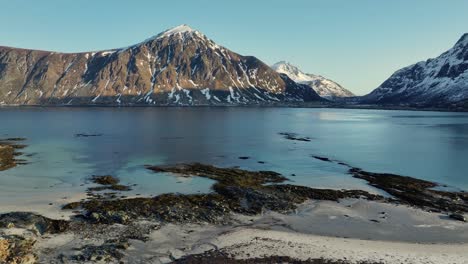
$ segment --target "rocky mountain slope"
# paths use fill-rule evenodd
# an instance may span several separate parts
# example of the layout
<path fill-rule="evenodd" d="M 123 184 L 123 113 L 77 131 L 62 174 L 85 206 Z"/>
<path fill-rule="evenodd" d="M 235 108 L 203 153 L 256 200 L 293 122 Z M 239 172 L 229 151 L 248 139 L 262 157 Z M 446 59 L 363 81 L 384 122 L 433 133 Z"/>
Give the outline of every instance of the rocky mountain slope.
<path fill-rule="evenodd" d="M 0 105 L 175 105 L 258 104 L 311 101 L 319 101 L 324 100 L 305 85 L 297 84 L 284 75 L 277 73 L 257 58 L 249 56 L 242 56 L 218 45 L 201 33 L 184 24 L 159 34 L 138 44 L 124 48 L 104 51 L 79 53 L 61 53 L 5 47 L 0 47 Z"/>
<path fill-rule="evenodd" d="M 316 92 L 321 96 L 328 99 L 340 98 L 345 97 L 353 97 L 354 94 L 337 83 L 333 81 L 323 77 L 319 75 L 309 74 L 304 73 L 297 67 L 285 61 L 281 61 L 273 65 L 272 68 L 279 73 L 285 74 L 294 81 L 298 83 L 305 84 L 311 87 Z"/>
<path fill-rule="evenodd" d="M 468 33 L 463 35 L 459 41 L 449 50 L 438 57 L 433 59 L 429 59 L 401 69 L 396 72 L 376 89 L 361 99 L 362 103 L 386 104 L 402 105 L 403 104 L 421 106 L 454 106 L 459 105 L 463 107 L 468 101 Z"/>

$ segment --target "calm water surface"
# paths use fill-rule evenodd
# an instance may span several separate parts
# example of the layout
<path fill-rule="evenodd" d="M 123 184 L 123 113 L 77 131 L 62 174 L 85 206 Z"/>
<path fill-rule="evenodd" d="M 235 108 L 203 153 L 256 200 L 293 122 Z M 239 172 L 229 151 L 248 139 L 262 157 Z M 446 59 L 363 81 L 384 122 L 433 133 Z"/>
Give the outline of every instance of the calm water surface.
<path fill-rule="evenodd" d="M 311 155 L 327 156 L 371 171 L 395 173 L 439 182 L 463 189 L 468 189 L 468 113 L 454 113 L 366 110 L 331 109 L 251 108 L 205 108 L 0 108 L 0 137 L 26 137 L 28 146 L 23 152 L 34 155 L 27 158 L 31 163 L 0 173 L 0 212 L 17 209 L 34 210 L 53 201 L 53 208 L 74 199 L 87 188 L 86 178 L 95 174 L 110 174 L 119 176 L 124 184 L 138 184 L 129 195 L 151 195 L 169 192 L 189 193 L 209 192 L 213 181 L 200 178 L 185 178 L 164 174 L 155 174 L 145 169 L 144 165 L 197 161 L 222 166 L 239 166 L 246 169 L 278 171 L 289 177 L 294 184 L 330 188 L 357 188 L 374 191 L 363 182 L 349 177 L 345 167 L 313 159 Z M 278 132 L 292 132 L 313 138 L 312 142 L 298 142 L 284 139 Z M 77 133 L 103 133 L 101 137 L 76 138 Z M 239 160 L 238 156 L 250 156 L 249 160 Z"/>

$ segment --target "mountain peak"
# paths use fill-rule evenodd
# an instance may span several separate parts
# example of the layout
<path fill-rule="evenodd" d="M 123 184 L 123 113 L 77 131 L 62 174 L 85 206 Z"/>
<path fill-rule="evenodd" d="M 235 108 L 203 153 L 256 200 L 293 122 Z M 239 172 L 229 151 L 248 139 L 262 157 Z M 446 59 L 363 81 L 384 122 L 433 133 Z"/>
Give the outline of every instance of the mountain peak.
<path fill-rule="evenodd" d="M 177 26 L 169 29 L 159 34 L 160 37 L 168 36 L 176 34 L 185 33 L 189 32 L 189 33 L 197 31 L 186 24 L 182 24 L 182 25 Z"/>
<path fill-rule="evenodd" d="M 402 68 L 394 73 L 377 88 L 363 98 L 362 102 L 367 103 L 390 104 L 398 105 L 401 104 L 414 104 L 433 107 L 445 107 L 459 104 L 463 105 L 463 101 L 468 99 L 467 79 L 468 73 L 467 63 L 468 59 L 468 33 L 464 33 L 454 46 L 437 57 L 433 58 Z"/>
<path fill-rule="evenodd" d="M 289 78 L 298 83 L 306 84 L 316 91 L 320 96 L 330 99 L 338 97 L 347 97 L 354 96 L 354 94 L 347 90 L 337 83 L 331 80 L 325 78 L 319 75 L 309 74 L 303 72 L 296 66 L 286 61 L 281 61 L 271 66 L 271 68 L 279 73 L 286 74 Z"/>
<path fill-rule="evenodd" d="M 468 33 L 464 33 L 466 34 L 463 34 L 461 38 L 457 41 L 457 46 L 458 44 L 467 45 L 468 43 Z"/>
<path fill-rule="evenodd" d="M 288 67 L 297 68 L 297 67 L 293 65 L 289 62 L 285 61 L 280 61 L 272 65 L 272 68 L 275 69 L 276 69 L 284 67 Z"/>
<path fill-rule="evenodd" d="M 179 34 L 179 35 L 188 34 L 186 33 L 192 34 L 194 33 L 198 35 L 203 35 L 198 31 L 192 28 L 188 25 L 187 24 L 183 24 L 166 30 L 154 36 L 149 38 L 142 42 L 142 43 L 146 43 L 155 40 L 172 36 Z"/>
<path fill-rule="evenodd" d="M 310 78 L 297 67 L 288 62 L 284 61 L 281 61 L 271 66 L 271 68 L 279 73 L 282 73 L 288 75 L 289 77 L 290 78 L 296 82 L 305 82 L 310 81 Z"/>

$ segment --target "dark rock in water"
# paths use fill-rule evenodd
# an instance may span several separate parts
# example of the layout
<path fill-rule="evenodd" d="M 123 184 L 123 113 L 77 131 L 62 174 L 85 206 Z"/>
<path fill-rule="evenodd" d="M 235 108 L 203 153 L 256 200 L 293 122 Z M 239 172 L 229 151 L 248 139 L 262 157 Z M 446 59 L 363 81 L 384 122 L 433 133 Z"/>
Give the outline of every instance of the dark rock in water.
<path fill-rule="evenodd" d="M 184 175 L 185 176 L 196 176 L 208 178 L 215 180 L 222 184 L 228 185 L 249 186 L 258 186 L 267 183 L 280 183 L 285 181 L 288 179 L 276 172 L 270 171 L 251 171 L 234 168 L 221 168 L 210 165 L 207 165 L 199 163 L 192 163 L 188 164 L 179 164 L 172 166 L 151 166 L 146 168 L 155 172 L 167 172 Z"/>
<path fill-rule="evenodd" d="M 226 216 L 232 213 L 237 213 L 245 215 L 255 215 L 267 210 L 279 212 L 290 212 L 308 199 L 337 201 L 341 199 L 352 198 L 403 203 L 428 210 L 453 211 L 465 212 L 467 209 L 468 193 L 453 193 L 437 191 L 430 189 L 437 184 L 412 178 L 389 174 L 382 174 L 367 172 L 357 168 L 353 168 L 348 171 L 355 177 L 366 180 L 373 186 L 386 191 L 396 198 L 389 199 L 360 190 L 338 190 L 318 189 L 302 186 L 297 186 L 283 183 L 288 179 L 279 173 L 271 171 L 251 171 L 234 168 L 223 168 L 197 163 L 171 165 L 169 166 L 148 166 L 147 168 L 157 173 L 161 172 L 178 174 L 187 177 L 197 176 L 211 179 L 217 181 L 212 188 L 215 192 L 206 194 L 165 194 L 149 198 L 111 199 L 104 199 L 98 196 L 93 199 L 68 204 L 62 209 L 81 210 L 83 220 L 94 223 L 109 224 L 117 223 L 128 224 L 134 219 L 140 218 L 147 219 L 154 219 L 164 222 L 189 223 L 203 222 L 214 223 L 223 223 Z M 379 215 L 386 216 L 383 212 Z"/>
<path fill-rule="evenodd" d="M 302 186 L 286 185 L 277 185 L 273 183 L 282 183 L 288 179 L 278 173 L 270 171 L 250 171 L 234 168 L 223 168 L 197 163 L 192 164 L 182 164 L 171 166 L 152 166 L 147 168 L 156 172 L 166 172 L 178 174 L 185 176 L 195 176 L 207 178 L 218 181 L 213 187 L 215 193 L 186 195 L 178 194 L 165 194 L 150 198 L 137 198 L 121 200 L 109 200 L 95 199 L 68 204 L 63 208 L 74 210 L 78 208 L 84 209 L 83 219 L 91 222 L 108 224 L 117 223 L 126 224 L 136 218 L 151 218 L 166 222 L 190 223 L 201 222 L 217 223 L 222 222 L 224 217 L 233 212 L 248 215 L 260 214 L 264 210 L 271 210 L 281 212 L 285 212 L 296 209 L 296 205 L 310 199 L 331 200 L 336 201 L 343 198 L 365 198 L 373 200 L 382 200 L 383 197 L 370 194 L 364 191 L 352 191 L 317 189 Z"/>
<path fill-rule="evenodd" d="M 241 156 L 237 158 L 240 158 L 238 159 L 245 160 L 250 159 L 250 157 L 246 156 Z"/>
<path fill-rule="evenodd" d="M 104 135 L 102 134 L 91 134 L 79 133 L 74 135 L 76 136 L 74 137 L 99 137 Z"/>
<path fill-rule="evenodd" d="M 0 227 L 5 228 L 14 227 L 23 228 L 37 232 L 41 234 L 50 233 L 60 233 L 66 231 L 69 227 L 69 222 L 64 220 L 56 220 L 47 218 L 33 213 L 23 212 L 11 212 L 13 213 L 0 214 Z"/>
<path fill-rule="evenodd" d="M 112 184 L 114 185 L 109 185 L 93 187 L 88 188 L 88 191 L 93 192 L 97 192 L 106 190 L 123 191 L 128 191 L 132 190 L 129 186 L 117 184 Z"/>
<path fill-rule="evenodd" d="M 344 166 L 351 167 L 349 164 L 342 162 L 338 162 L 337 164 Z"/>
<path fill-rule="evenodd" d="M 8 145 L 0 145 L 0 171 L 6 170 L 8 169 L 16 166 L 16 163 L 14 157 L 15 157 L 14 152 L 15 152 L 13 147 Z"/>
<path fill-rule="evenodd" d="M 461 214 L 455 213 L 451 214 L 448 216 L 452 219 L 464 222 L 467 222 L 467 220 L 465 216 Z"/>
<path fill-rule="evenodd" d="M 259 164 L 265 164 L 265 162 L 263 161 L 258 161 Z"/>
<path fill-rule="evenodd" d="M 332 162 L 333 161 L 328 158 L 319 156 L 311 156 L 314 158 L 319 160 L 328 162 Z"/>
<path fill-rule="evenodd" d="M 468 212 L 468 194 L 461 192 L 451 192 L 434 190 L 433 188 L 438 186 L 438 184 L 431 182 L 414 178 L 392 174 L 367 172 L 357 168 L 353 168 L 348 171 L 353 177 L 366 180 L 370 185 L 383 190 L 397 198 L 399 202 L 403 202 L 407 204 L 421 208 L 425 210 L 437 212 L 446 212 L 450 211 L 455 212 Z"/>
<path fill-rule="evenodd" d="M 92 176 L 91 181 L 97 184 L 104 185 L 112 185 L 117 184 L 121 181 L 119 179 L 113 176 L 109 175 L 106 175 L 102 176 Z"/>
<path fill-rule="evenodd" d="M 290 140 L 299 141 L 307 142 L 311 141 L 311 138 L 307 137 L 299 137 L 296 133 L 282 132 L 278 134 L 281 135 L 286 139 Z"/>
<path fill-rule="evenodd" d="M 20 137 L 17 137 L 13 138 L 8 138 L 1 140 L 0 141 L 24 141 L 27 139 L 25 138 Z"/>
<path fill-rule="evenodd" d="M 107 190 L 124 191 L 129 191 L 132 189 L 128 186 L 117 184 L 121 181 L 119 179 L 113 176 L 109 175 L 105 175 L 103 176 L 92 176 L 91 181 L 94 183 L 99 184 L 104 186 L 92 187 L 88 188 L 88 191 L 92 192 L 99 191 Z"/>
<path fill-rule="evenodd" d="M 15 142 L 20 141 L 26 140 L 23 138 L 9 138 L 7 139 L 0 139 L 0 171 L 6 170 L 17 166 L 18 165 L 24 165 L 28 163 L 24 160 L 16 158 L 24 153 L 19 152 L 19 150 L 24 148 L 27 146 Z"/>

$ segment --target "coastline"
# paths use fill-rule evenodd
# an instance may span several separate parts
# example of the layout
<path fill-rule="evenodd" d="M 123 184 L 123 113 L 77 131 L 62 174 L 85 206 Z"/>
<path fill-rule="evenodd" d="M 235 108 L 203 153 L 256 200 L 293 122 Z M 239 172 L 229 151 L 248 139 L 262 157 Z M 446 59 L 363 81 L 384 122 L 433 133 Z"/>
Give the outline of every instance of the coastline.
<path fill-rule="evenodd" d="M 190 105 L 158 105 L 136 104 L 129 105 L 123 104 L 97 104 L 75 105 L 61 105 L 57 104 L 45 105 L 0 105 L 0 109 L 17 108 L 22 108 L 26 109 L 31 108 L 104 108 L 209 108 L 213 107 L 218 108 L 234 107 L 255 108 L 306 108 L 329 109 L 339 109 L 362 110 L 378 110 L 411 111 L 434 112 L 445 112 L 464 113 L 468 112 L 468 108 L 458 108 L 436 107 L 415 107 L 391 105 L 386 106 L 380 105 L 370 105 L 348 104 L 328 104 L 316 103 L 290 104 L 284 103 L 278 104 L 273 103 L 269 104 L 252 104 L 250 105 L 236 104 Z"/>
<path fill-rule="evenodd" d="M 233 168 L 222 168 L 200 164 L 187 164 L 146 167 L 156 173 L 167 172 L 186 177 L 206 177 L 216 181 L 214 187 L 215 193 L 186 195 L 167 194 L 151 197 L 116 198 L 120 190 L 122 194 L 129 189 L 119 183 L 119 179 L 109 176 L 94 176 L 90 178 L 99 186 L 88 188 L 88 199 L 64 205 L 65 212 L 71 213 L 69 220 L 56 220 L 47 218 L 39 214 L 23 213 L 9 213 L 0 215 L 0 242 L 6 243 L 7 247 L 23 245 L 14 256 L 43 263 L 79 263 L 83 262 L 138 263 L 201 263 L 217 259 L 214 263 L 235 263 L 242 260 L 246 263 L 273 262 L 285 259 L 289 262 L 310 263 L 397 263 L 401 261 L 413 263 L 438 263 L 449 260 L 453 263 L 464 263 L 468 256 L 468 224 L 450 218 L 446 211 L 436 209 L 445 206 L 444 199 L 450 199 L 454 204 L 445 210 L 460 210 L 467 213 L 466 193 L 425 190 L 438 184 L 402 176 L 367 172 L 340 162 L 342 166 L 350 167 L 350 174 L 365 179 L 378 188 L 408 188 L 407 193 L 421 193 L 409 199 L 404 195 L 388 198 L 358 190 L 327 190 L 281 184 L 286 178 L 276 172 L 260 171 L 249 171 Z M 429 199 L 431 194 L 437 195 L 438 202 L 434 204 L 421 204 L 418 199 Z M 388 180 L 377 183 L 372 182 L 375 175 Z M 324 162 L 339 162 L 327 158 L 316 156 Z M 407 183 L 410 187 L 399 187 L 402 181 Z"/>
<path fill-rule="evenodd" d="M 247 170 L 236 167 L 217 167 L 211 164 L 189 163 L 144 166 L 149 173 L 189 178 L 204 178 L 212 181 L 212 192 L 192 194 L 166 193 L 153 196 L 131 196 L 132 185 L 123 185 L 119 178 L 111 175 L 94 175 L 83 179 L 83 194 L 56 201 L 44 211 L 38 207 L 29 212 L 7 212 L 0 214 L 0 262 L 35 263 L 205 263 L 269 263 L 274 262 L 317 263 L 359 263 L 363 264 L 408 262 L 413 263 L 438 263 L 448 260 L 452 263 L 463 263 L 468 257 L 468 225 L 465 220 L 468 210 L 468 193 L 461 190 L 438 189 L 442 184 L 394 174 L 369 172 L 329 157 L 312 155 L 313 160 L 342 166 L 350 176 L 364 181 L 381 192 L 371 193 L 358 189 L 325 189 L 295 185 L 285 176 L 275 171 Z M 307 142 L 312 139 L 293 133 L 279 133 L 284 139 L 299 142 Z M 25 139 L 9 138 L 4 144 L 8 145 Z M 11 161 L 14 156 L 10 150 L 7 160 Z M 11 163 L 20 167 L 24 162 Z"/>
<path fill-rule="evenodd" d="M 277 259 L 286 257 L 298 263 L 313 263 L 309 259 L 317 259 L 329 261 L 324 263 L 409 263 L 464 263 L 468 257 L 468 225 L 443 219 L 439 215 L 404 206 L 393 206 L 361 200 L 333 202 L 311 200 L 301 205 L 295 213 L 285 214 L 270 212 L 255 216 L 231 215 L 229 222 L 221 225 L 202 223 L 165 223 L 143 220 L 126 225 L 96 226 L 87 231 L 76 233 L 50 234 L 38 240 L 37 252 L 42 262 L 54 263 L 60 255 L 69 257 L 72 261 L 66 263 L 78 263 L 82 260 L 91 261 L 101 258 L 116 261 L 115 256 L 124 263 L 201 263 L 218 259 L 219 263 L 234 263 L 225 261 L 242 260 L 256 262 L 266 258 Z M 371 214 L 377 216 L 384 209 L 389 217 L 388 222 L 376 223 L 369 220 Z M 110 240 L 125 237 L 124 233 L 131 236 L 126 243 L 111 246 Z M 350 203 L 355 203 L 351 209 L 346 206 Z M 351 233 L 343 233 L 345 228 Z M 343 213 L 351 214 L 346 218 Z"/>

